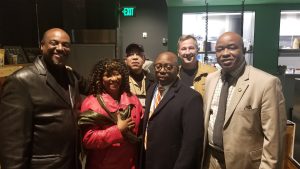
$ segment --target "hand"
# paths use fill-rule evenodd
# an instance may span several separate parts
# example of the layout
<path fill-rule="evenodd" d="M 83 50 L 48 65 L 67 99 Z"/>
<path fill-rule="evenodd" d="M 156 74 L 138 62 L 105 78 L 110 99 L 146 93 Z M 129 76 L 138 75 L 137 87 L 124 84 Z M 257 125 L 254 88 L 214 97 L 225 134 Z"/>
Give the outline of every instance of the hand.
<path fill-rule="evenodd" d="M 120 115 L 118 112 L 117 117 L 118 122 L 117 120 L 117 126 L 118 128 L 122 133 L 127 131 L 133 129 L 135 125 L 135 122 L 130 118 L 123 120 L 122 120 Z"/>

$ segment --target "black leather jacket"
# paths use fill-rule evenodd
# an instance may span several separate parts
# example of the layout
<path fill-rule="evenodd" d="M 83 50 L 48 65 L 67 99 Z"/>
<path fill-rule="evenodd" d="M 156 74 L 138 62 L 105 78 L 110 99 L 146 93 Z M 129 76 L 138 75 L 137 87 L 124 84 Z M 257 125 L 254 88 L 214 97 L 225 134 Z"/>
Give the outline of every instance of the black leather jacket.
<path fill-rule="evenodd" d="M 52 75 L 46 69 L 41 57 L 37 57 L 33 65 L 23 68 L 12 75 L 5 81 L 1 95 L 0 110 L 0 157 L 1 169 L 74 169 L 79 168 L 78 157 L 77 116 L 80 104 L 80 97 L 77 78 L 72 71 L 68 69 L 67 72 L 70 83 L 68 91 L 63 89 L 56 81 Z"/>

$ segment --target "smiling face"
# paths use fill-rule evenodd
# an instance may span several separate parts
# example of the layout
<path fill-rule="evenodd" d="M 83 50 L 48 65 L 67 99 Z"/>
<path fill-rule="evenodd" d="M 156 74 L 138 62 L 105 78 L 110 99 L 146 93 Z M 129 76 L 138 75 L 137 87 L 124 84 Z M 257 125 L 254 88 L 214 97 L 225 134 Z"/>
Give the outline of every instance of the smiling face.
<path fill-rule="evenodd" d="M 196 64 L 197 60 L 196 58 L 198 50 L 197 45 L 197 41 L 191 37 L 192 38 L 190 38 L 183 40 L 179 40 L 178 45 L 178 55 L 182 60 L 183 67 L 186 64 Z"/>
<path fill-rule="evenodd" d="M 46 62 L 51 65 L 60 66 L 65 66 L 67 60 L 70 54 L 70 38 L 68 34 L 64 31 L 60 29 L 56 28 L 47 31 L 44 35 L 41 45 L 41 50 Z"/>
<path fill-rule="evenodd" d="M 119 94 L 120 88 L 122 81 L 122 75 L 117 71 L 115 70 L 110 74 L 107 72 L 104 73 L 102 79 L 103 85 L 105 90 L 108 94 L 113 95 L 111 96 L 117 95 Z"/>
<path fill-rule="evenodd" d="M 244 59 L 243 42 L 241 36 L 233 32 L 227 32 L 220 36 L 218 40 L 217 41 L 215 49 L 216 49 L 216 53 L 217 61 L 225 72 L 229 72 L 236 69 L 242 62 Z"/>

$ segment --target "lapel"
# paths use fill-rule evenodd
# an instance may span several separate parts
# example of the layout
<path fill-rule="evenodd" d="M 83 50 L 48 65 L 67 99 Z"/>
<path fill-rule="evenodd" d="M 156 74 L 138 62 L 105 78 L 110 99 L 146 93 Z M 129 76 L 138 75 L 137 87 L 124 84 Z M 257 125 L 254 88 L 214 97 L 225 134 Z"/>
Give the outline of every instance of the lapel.
<path fill-rule="evenodd" d="M 209 75 L 213 76 L 211 77 L 209 82 L 208 80 L 206 84 L 207 85 L 206 90 L 206 102 L 205 106 L 206 104 L 205 111 L 205 126 L 208 125 L 209 118 L 210 114 L 211 103 L 213 98 L 214 92 L 217 85 L 217 83 L 219 79 L 220 75 L 220 71 L 217 72 Z"/>
<path fill-rule="evenodd" d="M 177 93 L 180 88 L 180 82 L 178 78 L 170 87 L 166 94 L 165 95 L 159 103 L 158 106 L 157 106 L 149 120 L 153 118 L 158 115 L 160 111 L 161 113 L 161 109 L 171 100 L 175 97 L 175 93 Z"/>
<path fill-rule="evenodd" d="M 236 84 L 236 86 L 233 94 L 232 97 L 231 101 L 226 112 L 225 118 L 224 125 L 225 126 L 227 122 L 228 122 L 234 111 L 239 102 L 247 89 L 249 85 L 249 80 L 250 66 L 246 65 L 244 73 L 241 76 L 238 80 Z"/>
<path fill-rule="evenodd" d="M 157 83 L 153 84 L 152 86 L 150 86 L 149 90 L 147 90 L 146 98 L 145 107 L 144 121 L 143 125 L 143 129 L 145 129 L 142 131 L 145 131 L 148 121 L 150 110 L 151 103 L 154 93 L 155 89 L 157 85 Z"/>
<path fill-rule="evenodd" d="M 46 82 L 59 97 L 64 101 L 70 105 L 71 105 L 71 102 L 69 94 L 68 96 L 69 91 L 66 92 L 65 89 L 64 89 L 57 83 L 55 78 L 48 72 L 47 71 L 46 78 Z"/>
<path fill-rule="evenodd" d="M 46 79 L 46 83 L 54 92 L 55 93 L 65 102 L 70 105 L 72 105 L 72 103 L 70 99 L 70 97 L 67 93 L 71 94 L 70 93 L 70 84 L 69 87 L 69 91 L 66 92 L 56 81 L 56 80 L 46 69 L 44 64 L 41 59 L 41 58 L 42 57 L 38 58 L 37 59 L 34 63 L 36 67 L 39 72 L 39 73 L 42 78 L 42 79 Z M 74 93 L 74 90 L 73 91 Z"/>
<path fill-rule="evenodd" d="M 69 90 L 70 100 L 71 106 L 74 107 L 76 98 L 78 93 L 77 91 L 79 91 L 78 83 L 78 79 L 76 78 L 75 77 L 71 69 L 70 71 L 67 67 L 67 72 L 70 83 L 68 86 L 69 86 Z"/>
<path fill-rule="evenodd" d="M 210 82 L 207 83 L 206 89 L 205 93 L 206 91 L 206 113 L 209 113 L 211 105 L 212 100 L 215 92 L 216 87 L 220 77 L 220 71 L 217 72 L 213 74 L 210 75 L 214 75 L 209 79 L 211 79 Z M 209 114 L 205 114 L 208 116 L 209 116 Z"/>

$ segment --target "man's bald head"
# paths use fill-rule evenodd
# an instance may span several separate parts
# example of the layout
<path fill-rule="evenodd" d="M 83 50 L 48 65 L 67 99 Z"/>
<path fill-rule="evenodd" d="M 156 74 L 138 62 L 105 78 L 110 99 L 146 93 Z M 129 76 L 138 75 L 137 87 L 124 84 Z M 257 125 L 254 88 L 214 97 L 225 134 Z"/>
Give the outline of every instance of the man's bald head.
<path fill-rule="evenodd" d="M 49 39 L 49 35 L 50 36 L 55 33 L 59 33 L 64 35 L 65 36 L 69 38 L 70 41 L 70 38 L 67 32 L 62 29 L 58 28 L 52 28 L 48 30 L 44 33 L 42 41 L 42 44 L 46 42 L 45 41 Z"/>
<path fill-rule="evenodd" d="M 65 66 L 66 62 L 70 54 L 70 47 L 71 43 L 70 40 L 70 36 L 63 30 L 59 28 L 53 28 L 48 30 L 47 30 L 44 34 L 41 45 L 41 50 L 45 61 L 48 65 L 49 66 L 61 67 L 63 68 Z"/>
<path fill-rule="evenodd" d="M 230 38 L 235 38 L 240 46 L 244 49 L 244 47 L 243 38 L 238 34 L 234 32 L 226 32 L 222 34 L 218 39 L 216 43 L 218 43 L 219 40 L 225 38 L 232 37 Z"/>
<path fill-rule="evenodd" d="M 244 46 L 242 38 L 240 35 L 234 32 L 226 32 L 220 36 L 217 41 L 215 49 L 216 49 L 216 54 L 217 60 L 219 64 L 224 72 L 230 72 L 236 69 L 239 65 L 243 64 L 245 60 L 244 55 Z"/>
<path fill-rule="evenodd" d="M 168 51 L 164 52 L 159 53 L 155 60 L 156 63 L 156 60 L 162 57 L 166 57 L 167 58 L 173 62 L 173 64 L 178 66 L 178 58 L 176 54 L 172 52 Z"/>
<path fill-rule="evenodd" d="M 155 74 L 159 84 L 163 86 L 168 85 L 172 83 L 177 79 L 178 69 L 178 58 L 175 53 L 171 52 L 162 52 L 156 57 L 154 66 L 155 70 Z"/>

